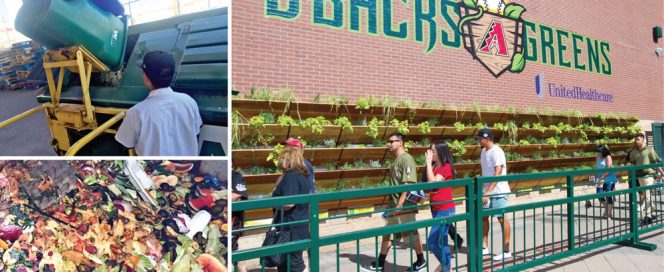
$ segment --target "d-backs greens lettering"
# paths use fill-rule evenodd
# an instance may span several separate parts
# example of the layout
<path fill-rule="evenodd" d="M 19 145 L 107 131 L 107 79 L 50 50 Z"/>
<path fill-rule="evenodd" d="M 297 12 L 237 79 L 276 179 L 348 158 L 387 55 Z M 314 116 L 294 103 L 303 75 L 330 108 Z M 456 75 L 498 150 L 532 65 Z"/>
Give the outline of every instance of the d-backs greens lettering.
<path fill-rule="evenodd" d="M 458 0 L 264 0 L 266 17 L 297 22 L 304 11 L 303 2 L 308 2 L 311 7 L 311 24 L 315 26 L 345 29 L 351 32 L 362 33 L 406 41 L 410 40 L 421 44 L 426 42 L 425 54 L 430 53 L 438 45 L 451 48 L 462 48 L 463 44 L 458 29 L 458 22 L 460 11 Z M 612 72 L 612 64 L 610 58 L 610 43 L 569 31 L 529 21 L 524 21 L 523 42 L 523 50 L 527 61 L 610 76 Z M 411 10 L 412 18 L 400 20 L 395 19 L 395 10 Z"/>

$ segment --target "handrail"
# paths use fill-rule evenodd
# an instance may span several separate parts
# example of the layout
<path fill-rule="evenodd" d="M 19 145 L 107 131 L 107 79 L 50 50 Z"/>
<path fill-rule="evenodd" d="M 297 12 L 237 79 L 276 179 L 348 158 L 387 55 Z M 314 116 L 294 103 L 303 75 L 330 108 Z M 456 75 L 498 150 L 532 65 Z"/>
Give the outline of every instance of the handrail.
<path fill-rule="evenodd" d="M 92 131 L 82 138 L 69 148 L 65 156 L 74 156 L 77 152 L 91 141 L 101 134 L 106 130 L 116 123 L 121 120 L 126 116 L 126 112 L 123 111 L 118 113 L 113 117 Z"/>
<path fill-rule="evenodd" d="M 2 128 L 13 123 L 18 121 L 31 115 L 50 106 L 52 104 L 48 103 L 45 103 L 27 111 L 10 118 L 0 123 L 0 128 Z"/>
<path fill-rule="evenodd" d="M 319 271 L 319 261 L 320 247 L 329 246 L 342 243 L 351 241 L 364 239 L 431 227 L 435 225 L 465 221 L 467 226 L 468 258 L 468 271 L 478 271 L 488 269 L 494 270 L 494 265 L 499 270 L 518 270 L 530 268 L 614 243 L 620 243 L 625 245 L 653 251 L 656 246 L 640 242 L 639 235 L 653 230 L 660 229 L 664 221 L 660 220 L 655 226 L 647 227 L 640 226 L 638 221 L 641 214 L 636 211 L 637 195 L 641 192 L 664 189 L 664 184 L 636 187 L 636 170 L 649 168 L 664 167 L 664 162 L 655 164 L 615 167 L 608 169 L 595 169 L 510 175 L 497 177 L 487 177 L 456 179 L 451 181 L 423 183 L 337 192 L 282 197 L 234 202 L 233 211 L 240 211 L 303 203 L 309 204 L 309 218 L 310 238 L 280 245 L 266 246 L 232 252 L 234 262 L 258 258 L 264 256 L 309 249 L 310 271 Z M 449 217 L 428 219 L 396 225 L 374 228 L 323 236 L 319 234 L 319 204 L 324 201 L 351 199 L 417 190 L 429 190 L 457 186 L 465 186 L 466 197 L 460 201 L 465 202 L 466 207 L 465 211 Z M 482 218 L 494 215 L 538 210 L 567 206 L 567 212 L 561 218 L 559 225 L 561 232 L 566 218 L 567 232 L 566 237 L 559 237 L 561 241 L 555 241 L 556 245 L 565 246 L 556 252 L 551 251 L 548 255 L 534 259 L 523 259 L 518 263 L 502 262 L 502 269 L 499 264 L 484 259 L 480 251 L 482 247 Z M 563 198 L 516 205 L 504 208 L 482 209 L 482 184 L 487 182 L 502 181 L 513 181 L 544 178 L 549 177 L 567 177 L 567 198 Z M 575 208 L 580 206 L 582 201 L 606 197 L 614 197 L 623 199 L 629 195 L 628 210 L 629 227 L 613 236 L 580 243 L 581 235 L 587 235 L 588 229 L 583 233 L 575 233 L 576 225 Z M 574 196 L 574 176 L 606 173 L 609 169 L 612 172 L 629 172 L 629 189 L 581 196 Z M 249 230 L 247 229 L 231 230 L 235 233 Z M 275 225 L 265 225 L 264 228 L 271 227 Z M 546 214 L 537 214 L 537 216 L 546 216 Z M 554 246 L 553 242 L 545 246 Z"/>

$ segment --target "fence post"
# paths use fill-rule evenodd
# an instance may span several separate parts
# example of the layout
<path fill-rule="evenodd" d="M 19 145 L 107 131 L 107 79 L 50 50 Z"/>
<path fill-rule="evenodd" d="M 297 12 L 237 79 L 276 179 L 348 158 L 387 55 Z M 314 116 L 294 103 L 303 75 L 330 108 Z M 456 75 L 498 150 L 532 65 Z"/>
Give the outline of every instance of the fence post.
<path fill-rule="evenodd" d="M 638 215 L 637 208 L 638 204 L 637 200 L 638 198 L 638 194 L 636 190 L 637 186 L 636 185 L 637 179 L 635 170 L 630 170 L 629 173 L 629 197 L 630 201 L 629 212 L 630 219 L 629 217 L 630 230 L 632 237 L 633 235 L 632 242 L 637 243 L 639 242 L 638 231 Z"/>
<path fill-rule="evenodd" d="M 474 243 L 469 243 L 469 256 L 472 256 L 473 260 L 472 264 L 474 269 L 470 269 L 470 271 L 482 271 L 483 260 L 482 249 L 483 228 L 482 217 L 481 212 L 483 208 L 482 197 L 482 185 L 478 178 L 473 178 L 474 196 L 472 203 L 473 215 L 473 219 L 475 222 L 476 227 L 475 231 L 471 233 Z"/>
<path fill-rule="evenodd" d="M 319 271 L 320 248 L 319 225 L 320 220 L 319 217 L 319 201 L 317 197 L 313 196 L 309 200 L 310 236 L 311 243 L 308 251 L 309 257 L 309 264 L 310 268 L 309 271 L 315 272 Z"/>
<path fill-rule="evenodd" d="M 573 250 L 575 247 L 575 240 L 574 207 L 575 204 L 574 199 L 574 177 L 568 174 L 566 183 L 567 189 L 567 197 L 568 201 L 567 208 L 567 222 L 568 244 L 568 250 Z"/>
<path fill-rule="evenodd" d="M 467 260 L 469 271 L 479 271 L 477 267 L 475 267 L 476 263 L 475 255 L 477 254 L 476 242 L 477 224 L 473 222 L 476 220 L 477 206 L 476 208 L 475 201 L 476 179 L 474 178 L 470 183 L 466 184 L 466 212 L 472 216 L 466 221 L 467 231 L 467 247 L 468 249 Z"/>
<path fill-rule="evenodd" d="M 637 204 L 638 196 L 636 181 L 637 183 L 636 170 L 634 169 L 629 170 L 629 196 L 630 202 L 629 213 L 630 235 L 631 237 L 629 241 L 625 241 L 617 243 L 621 245 L 635 248 L 644 250 L 653 251 L 658 247 L 654 244 L 639 242 L 639 236 L 638 223 L 639 221 L 637 209 L 638 203 Z"/>

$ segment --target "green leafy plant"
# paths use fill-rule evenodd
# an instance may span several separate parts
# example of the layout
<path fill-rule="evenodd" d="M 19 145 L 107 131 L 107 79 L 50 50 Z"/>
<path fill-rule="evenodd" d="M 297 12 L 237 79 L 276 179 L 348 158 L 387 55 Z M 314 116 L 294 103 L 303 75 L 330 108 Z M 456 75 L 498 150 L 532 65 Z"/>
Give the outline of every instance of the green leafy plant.
<path fill-rule="evenodd" d="M 365 189 L 373 187 L 370 185 L 372 185 L 370 181 L 367 177 L 362 177 L 359 183 L 359 184 L 360 189 Z"/>
<path fill-rule="evenodd" d="M 338 191 L 342 191 L 347 189 L 349 184 L 347 180 L 343 179 L 338 182 L 339 183 L 335 186 L 335 190 Z"/>
<path fill-rule="evenodd" d="M 385 121 L 390 120 L 394 114 L 395 111 L 398 105 L 398 102 L 397 102 L 393 99 L 389 97 L 382 97 L 379 103 L 380 106 L 382 107 L 383 117 Z"/>
<path fill-rule="evenodd" d="M 237 111 L 233 111 L 231 118 L 232 120 L 232 136 L 231 134 L 232 146 L 235 150 L 236 149 L 240 148 L 242 144 L 243 133 L 240 127 L 240 125 L 244 119 L 241 114 Z"/>
<path fill-rule="evenodd" d="M 548 128 L 544 126 L 540 123 L 534 123 L 532 126 L 532 128 L 537 130 L 541 132 L 542 133 L 544 133 L 547 129 Z"/>
<path fill-rule="evenodd" d="M 413 141 L 406 141 L 404 144 L 404 148 L 407 152 L 411 147 L 417 146 L 417 144 Z"/>
<path fill-rule="evenodd" d="M 607 135 L 612 134 L 615 130 L 615 128 L 611 126 L 606 126 L 602 128 L 603 133 Z"/>
<path fill-rule="evenodd" d="M 378 135 L 378 127 L 380 126 L 384 126 L 385 122 L 381 120 L 379 121 L 375 116 L 370 122 L 367 130 L 366 135 L 372 138 L 372 139 L 376 139 Z"/>
<path fill-rule="evenodd" d="M 562 133 L 562 129 L 559 126 L 555 125 L 551 125 L 550 124 L 549 129 L 554 130 L 556 134 L 560 134 Z"/>
<path fill-rule="evenodd" d="M 381 168 L 382 166 L 379 160 L 370 160 L 368 166 L 371 168 Z"/>
<path fill-rule="evenodd" d="M 397 106 L 399 107 L 411 109 L 417 108 L 415 106 L 415 104 L 412 100 L 406 99 L 402 100 L 400 100 L 397 102 Z"/>
<path fill-rule="evenodd" d="M 475 113 L 478 117 L 480 121 L 482 120 L 482 116 L 481 115 L 482 111 L 480 107 L 477 103 L 473 101 L 470 106 L 471 108 Z"/>
<path fill-rule="evenodd" d="M 454 140 L 448 144 L 449 146 L 455 161 L 459 160 L 466 152 L 466 150 L 464 142 L 461 142 L 457 140 Z"/>
<path fill-rule="evenodd" d="M 323 167 L 328 171 L 331 171 L 336 169 L 336 163 L 328 162 L 326 163 L 325 163 Z"/>
<path fill-rule="evenodd" d="M 466 129 L 466 125 L 460 122 L 455 122 L 453 126 L 454 126 L 455 130 L 458 132 L 460 132 Z"/>
<path fill-rule="evenodd" d="M 300 125 L 304 127 L 308 127 L 312 129 L 312 133 L 322 134 L 324 129 L 324 126 L 328 125 L 332 125 L 330 121 L 325 119 L 325 117 L 321 116 L 317 116 L 319 117 L 314 117 L 308 118 L 302 121 Z"/>
<path fill-rule="evenodd" d="M 520 161 L 524 159 L 524 158 L 521 154 L 514 152 L 505 152 L 505 156 L 507 161 Z"/>
<path fill-rule="evenodd" d="M 415 161 L 417 165 L 425 165 L 426 163 L 426 157 L 424 155 L 420 155 L 415 158 Z"/>
<path fill-rule="evenodd" d="M 431 140 L 428 138 L 424 138 L 420 141 L 420 145 L 423 146 L 427 147 L 431 145 Z"/>
<path fill-rule="evenodd" d="M 264 174 L 265 172 L 263 168 L 263 167 L 255 165 L 250 167 L 247 170 L 248 173 L 254 175 Z"/>
<path fill-rule="evenodd" d="M 421 107 L 423 108 L 430 109 L 445 109 L 445 105 L 437 102 L 430 101 L 426 101 L 424 102 L 423 102 Z"/>
<path fill-rule="evenodd" d="M 271 161 L 273 162 L 275 166 L 277 166 L 279 161 L 279 156 L 281 152 L 283 149 L 283 145 L 279 144 L 277 144 L 272 150 L 272 151 L 268 156 L 266 159 L 266 161 Z"/>
<path fill-rule="evenodd" d="M 504 128 L 507 133 L 507 135 L 511 142 L 512 142 L 516 143 L 518 136 L 518 132 L 519 128 L 515 122 L 513 121 L 508 121 L 507 123 L 506 121 Z"/>
<path fill-rule="evenodd" d="M 537 168 L 531 167 L 530 166 L 528 167 L 524 170 L 524 173 L 538 173 L 540 172 Z"/>
<path fill-rule="evenodd" d="M 367 110 L 376 105 L 376 101 L 371 97 L 365 97 L 363 98 L 358 98 L 356 101 L 356 109 L 365 110 Z"/>
<path fill-rule="evenodd" d="M 348 118 L 346 117 L 340 117 L 334 120 L 334 124 L 337 125 L 341 126 L 342 130 L 346 130 L 351 133 L 353 133 L 353 128 L 352 124 Z"/>
<path fill-rule="evenodd" d="M 264 116 L 258 115 L 259 116 L 254 116 L 250 118 L 249 123 L 250 126 L 255 127 L 264 127 L 266 122 Z"/>
<path fill-rule="evenodd" d="M 489 127 L 486 123 L 479 122 L 477 123 L 473 126 L 477 129 L 481 129 Z"/>
<path fill-rule="evenodd" d="M 297 98 L 291 90 L 286 88 L 279 91 L 275 91 L 269 88 L 256 89 L 258 88 L 252 86 L 249 94 L 245 95 L 245 98 L 250 99 L 256 100 L 277 101 L 290 102 L 299 100 Z"/>
<path fill-rule="evenodd" d="M 541 151 L 539 150 L 537 150 L 533 153 L 532 158 L 534 160 L 541 160 L 542 158 Z"/>
<path fill-rule="evenodd" d="M 274 124 L 275 122 L 275 117 L 274 113 L 270 112 L 265 112 L 263 111 L 259 113 L 259 117 L 260 116 L 263 118 L 264 124 Z"/>
<path fill-rule="evenodd" d="M 349 99 L 348 97 L 338 96 L 328 96 L 323 99 L 324 102 L 327 103 L 335 105 L 336 107 L 345 106 L 349 104 Z"/>
<path fill-rule="evenodd" d="M 341 170 L 349 170 L 353 169 L 353 167 L 349 162 L 345 162 L 343 166 L 340 167 Z"/>
<path fill-rule="evenodd" d="M 528 122 L 524 122 L 521 127 L 524 129 L 529 129 L 531 128 L 531 124 Z"/>
<path fill-rule="evenodd" d="M 576 128 L 570 124 L 566 123 L 559 122 L 561 123 L 558 124 L 558 128 L 563 132 L 567 133 L 572 132 L 576 130 Z"/>
<path fill-rule="evenodd" d="M 440 123 L 440 119 L 436 118 L 431 118 L 426 121 L 427 122 L 431 125 L 430 126 L 434 127 L 439 125 Z"/>
<path fill-rule="evenodd" d="M 641 132 L 642 130 L 641 126 L 636 123 L 634 123 L 626 128 L 632 136 L 633 135 L 634 135 Z"/>
<path fill-rule="evenodd" d="M 329 147 L 327 148 L 332 148 L 336 147 L 337 143 L 336 145 L 336 140 L 334 139 L 327 139 L 325 140 L 324 141 L 324 146 Z"/>
<path fill-rule="evenodd" d="M 426 120 L 418 125 L 419 129 L 419 132 L 423 134 L 427 134 L 431 132 L 431 125 Z"/>
<path fill-rule="evenodd" d="M 602 123 L 606 123 L 607 119 L 607 115 L 604 113 L 599 113 L 594 116 L 599 119 Z"/>
<path fill-rule="evenodd" d="M 288 126 L 297 125 L 297 123 L 291 116 L 285 115 L 280 115 L 277 119 L 277 124 L 280 126 Z"/>
<path fill-rule="evenodd" d="M 545 141 L 548 144 L 553 146 L 554 148 L 557 147 L 558 144 L 560 144 L 559 140 L 557 139 L 559 138 L 553 137 L 548 137 L 550 138 L 546 138 Z"/>
<path fill-rule="evenodd" d="M 380 139 L 373 139 L 372 144 L 375 147 L 382 147 L 386 146 L 386 142 Z"/>
<path fill-rule="evenodd" d="M 390 126 L 392 126 L 396 127 L 399 132 L 405 135 L 406 135 L 410 132 L 409 131 L 408 121 L 400 121 L 397 119 L 392 119 L 390 122 Z"/>
<path fill-rule="evenodd" d="M 356 160 L 353 164 L 353 168 L 355 169 L 359 169 L 366 168 L 368 167 L 368 163 L 367 165 L 363 160 Z"/>
<path fill-rule="evenodd" d="M 478 143 L 477 139 L 476 139 L 473 137 L 467 137 L 463 142 L 464 145 L 466 146 L 470 146 L 477 145 Z"/>
<path fill-rule="evenodd" d="M 586 125 L 586 129 L 591 131 L 596 134 L 600 134 L 602 130 L 602 128 L 597 126 L 591 125 L 587 126 Z"/>

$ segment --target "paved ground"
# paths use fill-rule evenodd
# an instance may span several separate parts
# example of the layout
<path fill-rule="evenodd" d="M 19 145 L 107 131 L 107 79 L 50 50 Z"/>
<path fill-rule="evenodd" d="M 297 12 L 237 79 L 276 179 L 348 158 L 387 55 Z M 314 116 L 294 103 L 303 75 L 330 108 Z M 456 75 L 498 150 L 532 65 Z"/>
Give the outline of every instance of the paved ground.
<path fill-rule="evenodd" d="M 544 265 L 529 270 L 539 271 L 664 271 L 664 228 L 661 227 L 641 236 L 643 241 L 657 245 L 656 251 L 648 251 L 613 244 Z M 516 213 L 515 219 L 509 218 L 513 225 L 513 238 L 517 242 L 509 246 L 516 256 L 506 264 L 509 268 L 509 262 L 521 263 L 525 259 L 529 261 L 560 252 L 567 247 L 566 210 L 555 207 L 527 214 Z M 626 198 L 616 202 L 615 220 L 608 220 L 601 217 L 603 210 L 597 207 L 586 209 L 582 204 L 575 207 L 575 216 L 578 223 L 576 242 L 578 246 L 595 241 L 600 241 L 622 233 L 626 233 L 628 229 Z M 355 242 L 342 244 L 337 258 L 336 247 L 321 248 L 320 271 L 336 271 L 339 264 L 339 271 L 358 271 L 358 263 L 363 266 L 374 260 L 376 248 L 373 237 L 369 243 L 363 242 L 357 247 Z M 411 258 L 410 250 L 402 245 L 397 248 L 397 266 L 395 270 L 393 252 L 388 253 L 385 271 L 405 271 L 409 266 Z M 465 245 L 452 260 L 454 267 L 458 267 L 457 271 L 468 271 L 466 264 L 466 249 Z M 658 205 L 656 222 L 660 224 L 664 224 L 662 195 L 658 195 L 655 199 Z M 495 224 L 492 232 L 495 238 L 492 248 L 497 253 L 500 249 L 500 226 Z M 484 262 L 484 271 L 503 269 L 502 262 L 490 262 L 487 255 Z M 439 263 L 432 254 L 428 254 L 431 272 Z M 466 238 L 466 227 L 460 226 L 458 230 Z M 254 265 L 248 264 L 250 271 L 261 271 Z"/>
<path fill-rule="evenodd" d="M 56 154 L 49 144 L 50 138 L 50 132 L 43 112 L 39 112 L 6 127 L 0 129 L 0 156 L 55 156 Z M 0 121 L 3 121 L 25 111 L 40 105 L 35 98 L 40 95 L 45 91 L 39 90 L 35 91 L 27 90 L 19 90 L 17 91 L 0 91 Z"/>

